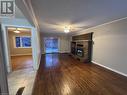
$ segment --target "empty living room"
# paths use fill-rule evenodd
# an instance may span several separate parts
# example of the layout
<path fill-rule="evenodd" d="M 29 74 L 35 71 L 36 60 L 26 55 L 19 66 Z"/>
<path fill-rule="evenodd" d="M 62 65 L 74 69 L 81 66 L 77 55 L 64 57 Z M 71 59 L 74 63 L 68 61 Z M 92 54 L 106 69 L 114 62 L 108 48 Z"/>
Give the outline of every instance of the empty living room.
<path fill-rule="evenodd" d="M 0 95 L 127 95 L 127 0 L 0 0 Z"/>

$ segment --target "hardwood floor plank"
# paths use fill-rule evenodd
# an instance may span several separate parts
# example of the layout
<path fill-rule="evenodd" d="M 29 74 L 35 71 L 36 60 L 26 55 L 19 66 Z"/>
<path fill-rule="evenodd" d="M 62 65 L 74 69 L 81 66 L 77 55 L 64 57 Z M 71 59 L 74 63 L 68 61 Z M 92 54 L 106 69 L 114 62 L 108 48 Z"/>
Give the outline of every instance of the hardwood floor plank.
<path fill-rule="evenodd" d="M 24 55 L 22 56 L 12 56 L 11 58 L 12 70 L 14 71 L 22 69 L 33 68 L 33 62 L 32 55 Z"/>
<path fill-rule="evenodd" d="M 32 95 L 126 95 L 127 91 L 127 87 L 126 82 L 127 84 L 127 78 L 125 77 L 110 71 L 104 68 L 98 66 L 94 64 L 88 63 L 89 64 L 82 63 L 77 60 L 72 58 L 72 57 L 67 54 L 47 54 L 42 56 L 41 62 L 36 79 Z"/>

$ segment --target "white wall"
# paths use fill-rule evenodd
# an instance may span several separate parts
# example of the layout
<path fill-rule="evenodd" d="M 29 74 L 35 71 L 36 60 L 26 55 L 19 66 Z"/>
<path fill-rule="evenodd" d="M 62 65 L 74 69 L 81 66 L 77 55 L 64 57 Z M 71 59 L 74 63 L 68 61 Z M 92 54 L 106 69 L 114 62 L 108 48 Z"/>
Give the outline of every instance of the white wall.
<path fill-rule="evenodd" d="M 46 53 L 44 51 L 44 37 L 58 37 L 59 39 L 59 52 L 62 53 L 66 53 L 70 52 L 70 41 L 69 36 L 68 36 L 65 34 L 43 34 L 42 32 L 41 37 L 41 47 L 42 53 Z"/>
<path fill-rule="evenodd" d="M 127 75 L 127 19 L 120 19 L 122 20 L 115 21 L 108 24 L 107 22 L 107 24 L 96 27 L 89 29 L 85 30 L 78 34 L 90 33 L 88 32 L 94 32 L 93 37 L 94 42 L 93 49 L 93 55 L 92 59 L 95 63 L 99 63 L 100 65 L 108 67 L 113 70 L 117 71 L 122 74 L 125 75 Z"/>
<path fill-rule="evenodd" d="M 69 37 L 67 36 L 62 36 L 58 37 L 60 38 L 60 53 L 66 53 L 70 52 L 70 44 Z"/>
<path fill-rule="evenodd" d="M 39 31 L 36 30 L 38 29 L 33 28 L 32 31 L 32 49 L 34 62 L 34 68 L 36 71 L 39 67 L 40 62 L 41 58 L 41 54 L 40 45 L 40 36 Z"/>
<path fill-rule="evenodd" d="M 2 18 L 1 20 L 2 24 L 7 25 L 8 25 L 12 26 L 10 25 L 14 26 L 14 25 L 18 27 L 18 26 L 23 27 L 27 27 L 25 26 L 30 27 L 32 27 L 30 23 L 25 19 L 21 18 L 23 19 L 11 18 Z"/>

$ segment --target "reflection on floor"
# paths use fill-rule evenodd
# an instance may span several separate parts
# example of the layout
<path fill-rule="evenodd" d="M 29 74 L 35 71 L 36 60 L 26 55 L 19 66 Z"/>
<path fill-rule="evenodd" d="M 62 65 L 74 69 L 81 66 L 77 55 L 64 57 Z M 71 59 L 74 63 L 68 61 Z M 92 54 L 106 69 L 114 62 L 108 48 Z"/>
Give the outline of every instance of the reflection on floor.
<path fill-rule="evenodd" d="M 9 92 L 10 94 L 8 95 L 16 95 L 16 91 L 17 92 L 19 88 L 24 87 L 25 87 L 22 95 L 31 95 L 34 82 L 36 74 L 36 71 L 33 70 L 33 68 L 28 68 L 30 69 L 18 70 L 13 72 L 8 75 L 8 80 Z"/>
<path fill-rule="evenodd" d="M 110 71 L 106 69 L 91 63 L 86 64 L 79 61 L 73 58 L 67 54 L 45 54 L 47 55 L 42 55 L 41 62 L 37 75 L 34 86 L 33 93 L 32 95 L 127 95 L 127 78 L 125 77 Z"/>
<path fill-rule="evenodd" d="M 58 48 L 46 48 L 46 53 L 51 53 L 58 52 Z"/>
<path fill-rule="evenodd" d="M 24 56 L 12 56 L 11 59 L 12 69 L 13 71 L 21 69 L 32 68 L 33 64 L 32 55 L 26 55 Z"/>

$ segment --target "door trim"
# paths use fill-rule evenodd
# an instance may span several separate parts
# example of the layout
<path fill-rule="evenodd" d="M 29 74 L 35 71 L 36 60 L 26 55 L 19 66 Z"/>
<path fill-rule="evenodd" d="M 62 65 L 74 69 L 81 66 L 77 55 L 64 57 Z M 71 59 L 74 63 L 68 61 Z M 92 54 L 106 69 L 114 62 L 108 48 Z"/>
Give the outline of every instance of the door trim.
<path fill-rule="evenodd" d="M 9 95 L 8 85 L 7 78 L 7 70 L 5 64 L 6 63 L 5 58 L 4 51 L 3 53 L 4 49 L 3 51 L 4 48 L 2 44 L 3 42 L 2 32 L 1 25 L 0 26 L 0 84 L 1 94 L 0 95 L 6 95 L 4 94 Z"/>

